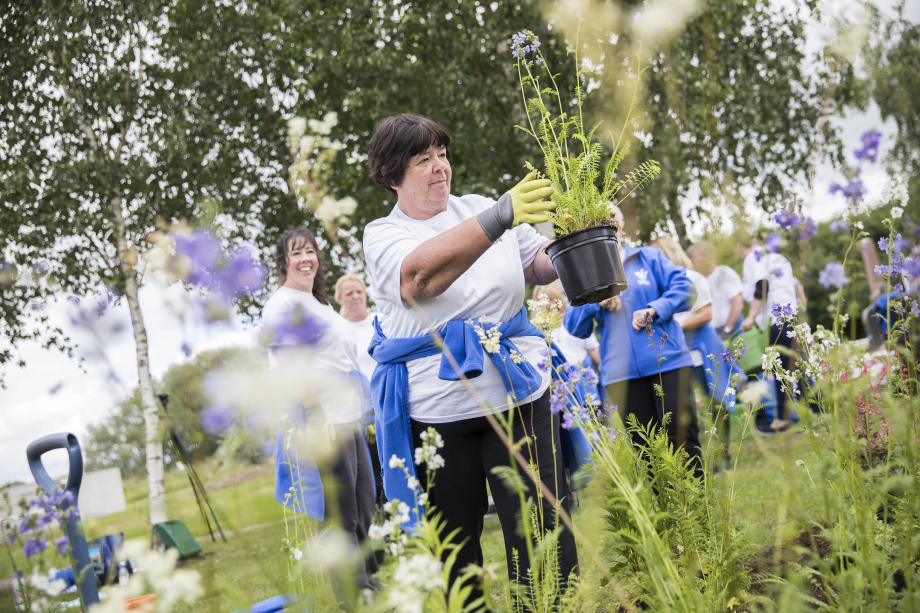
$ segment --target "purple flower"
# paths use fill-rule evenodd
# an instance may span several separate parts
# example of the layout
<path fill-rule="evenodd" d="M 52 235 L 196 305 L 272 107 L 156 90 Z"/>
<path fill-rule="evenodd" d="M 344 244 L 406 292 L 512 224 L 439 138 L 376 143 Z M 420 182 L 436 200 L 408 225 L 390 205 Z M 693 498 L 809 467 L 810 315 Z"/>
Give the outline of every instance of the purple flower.
<path fill-rule="evenodd" d="M 777 303 L 772 306 L 772 314 L 777 324 L 781 323 L 784 319 L 788 319 L 793 317 L 793 312 L 791 308 L 791 304 L 781 305 Z"/>
<path fill-rule="evenodd" d="M 777 253 L 780 248 L 782 240 L 781 237 L 774 233 L 771 233 L 765 242 L 764 247 L 771 253 Z"/>
<path fill-rule="evenodd" d="M 746 344 L 742 339 L 740 342 L 741 346 L 740 350 L 740 354 L 737 359 L 744 359 L 745 357 L 746 352 L 747 348 Z"/>
<path fill-rule="evenodd" d="M 611 443 L 615 443 L 617 435 L 615 429 L 609 429 L 607 434 L 609 439 Z"/>
<path fill-rule="evenodd" d="M 598 376 L 594 369 L 589 366 L 584 367 L 585 373 L 585 381 L 587 385 L 592 387 L 598 385 Z"/>
<path fill-rule="evenodd" d="M 802 222 L 802 218 L 790 210 L 784 209 L 774 215 L 774 220 L 781 228 L 786 229 L 798 227 Z"/>
<path fill-rule="evenodd" d="M 901 235 L 902 234 L 898 233 L 893 244 L 895 249 L 898 251 L 902 251 L 911 249 L 912 245 L 911 241 L 902 239 Z"/>
<path fill-rule="evenodd" d="M 235 417 L 234 412 L 228 407 L 210 407 L 202 411 L 201 416 L 201 422 L 203 430 L 207 433 L 215 436 L 220 434 L 229 428 L 234 423 Z"/>
<path fill-rule="evenodd" d="M 799 233 L 798 237 L 803 240 L 807 239 L 813 236 L 817 231 L 815 224 L 811 218 L 806 218 L 803 226 Z"/>
<path fill-rule="evenodd" d="M 296 346 L 311 345 L 318 343 L 326 329 L 326 324 L 311 314 L 301 305 L 297 304 L 273 327 L 265 330 L 267 344 L 271 346 L 292 345 Z"/>
<path fill-rule="evenodd" d="M 753 250 L 753 254 L 755 258 L 755 260 L 759 262 L 761 260 L 763 253 L 761 249 L 760 248 L 756 248 Z"/>
<path fill-rule="evenodd" d="M 864 133 L 861 138 L 862 144 L 862 148 L 855 151 L 854 155 L 858 159 L 862 160 L 867 159 L 872 163 L 876 163 L 880 143 L 881 135 L 877 130 L 873 129 Z"/>
<path fill-rule="evenodd" d="M 730 349 L 726 349 L 721 355 L 722 362 L 727 363 L 731 363 L 735 362 L 735 357 L 733 353 L 732 353 Z"/>
<path fill-rule="evenodd" d="M 849 228 L 846 222 L 841 220 L 833 222 L 830 226 L 831 231 L 835 233 L 849 233 Z"/>
<path fill-rule="evenodd" d="M 889 250 L 889 245 L 885 237 L 883 237 L 879 239 L 878 244 L 880 250 L 887 253 Z"/>
<path fill-rule="evenodd" d="M 846 276 L 844 267 L 840 264 L 835 262 L 828 262 L 823 270 L 819 273 L 819 282 L 823 287 L 828 288 L 832 287 L 841 288 L 850 281 Z"/>
<path fill-rule="evenodd" d="M 203 275 L 205 271 L 216 264 L 222 253 L 220 242 L 210 231 L 198 229 L 188 235 L 178 232 L 173 233 L 173 239 L 176 245 L 177 255 L 189 258 L 191 267 L 187 281 L 194 284 L 202 284 L 198 275 Z"/>
<path fill-rule="evenodd" d="M 22 581 L 23 577 L 23 573 L 18 571 L 14 571 L 12 575 L 12 579 L 15 581 Z"/>
<path fill-rule="evenodd" d="M 537 363 L 537 367 L 542 371 L 547 372 L 551 366 L 553 357 L 557 357 L 558 353 L 548 345 L 540 350 L 541 360 Z"/>
<path fill-rule="evenodd" d="M 902 269 L 904 273 L 911 278 L 916 278 L 920 277 L 920 261 L 913 258 L 908 258 L 903 261 Z"/>
<path fill-rule="evenodd" d="M 911 313 L 915 318 L 920 317 L 920 306 L 918 306 L 918 302 L 914 299 L 911 304 Z"/>
<path fill-rule="evenodd" d="M 65 555 L 67 552 L 69 541 L 68 537 L 66 535 L 52 542 L 57 548 L 59 555 Z"/>
<path fill-rule="evenodd" d="M 891 268 L 887 265 L 875 265 L 875 273 L 881 276 L 888 276 Z"/>
<path fill-rule="evenodd" d="M 30 538 L 25 542 L 23 552 L 26 558 L 30 557 L 39 553 L 45 549 L 47 545 L 47 535 L 43 535 L 39 537 Z"/>
<path fill-rule="evenodd" d="M 897 292 L 903 292 L 904 288 L 903 287 L 900 283 L 893 285 L 893 290 Z"/>

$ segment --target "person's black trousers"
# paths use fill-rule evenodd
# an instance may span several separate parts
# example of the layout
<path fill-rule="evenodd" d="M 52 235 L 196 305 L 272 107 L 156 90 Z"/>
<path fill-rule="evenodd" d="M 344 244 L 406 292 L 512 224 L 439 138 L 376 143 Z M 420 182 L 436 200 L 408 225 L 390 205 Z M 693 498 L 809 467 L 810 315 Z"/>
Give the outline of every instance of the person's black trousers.
<path fill-rule="evenodd" d="M 356 552 L 368 538 L 367 534 L 375 514 L 374 476 L 370 458 L 362 428 L 358 422 L 334 425 L 338 457 L 329 465 L 319 467 L 323 484 L 326 520 L 342 529 Z M 379 582 L 371 576 L 380 570 L 372 552 L 357 564 L 353 577 L 354 587 L 358 591 L 353 594 L 349 579 L 333 577 L 332 583 L 333 589 L 339 602 L 347 610 L 353 609 L 359 593 L 366 588 L 377 590 L 380 586 Z"/>
<path fill-rule="evenodd" d="M 608 401 L 611 407 L 616 406 L 623 423 L 628 425 L 627 419 L 629 415 L 635 415 L 640 425 L 654 424 L 656 428 L 660 427 L 664 415 L 670 415 L 670 419 L 666 426 L 666 430 L 669 441 L 677 448 L 682 446 L 694 462 L 696 474 L 702 475 L 702 462 L 699 431 L 691 382 L 692 367 L 684 367 L 649 376 L 617 382 L 606 386 Z M 632 433 L 633 445 L 644 446 L 644 440 L 636 433 Z M 663 399 L 657 396 L 654 386 L 660 384 L 664 393 Z"/>
<path fill-rule="evenodd" d="M 429 511 L 440 514 L 446 523 L 444 534 L 459 530 L 453 542 L 467 541 L 461 548 L 451 573 L 451 582 L 455 581 L 463 569 L 470 564 L 483 565 L 483 554 L 480 542 L 485 514 L 488 508 L 487 482 L 497 510 L 504 538 L 509 577 L 523 583 L 530 565 L 526 543 L 520 531 L 521 507 L 519 495 L 507 489 L 500 477 L 492 472 L 493 468 L 511 465 L 509 451 L 485 417 L 476 417 L 455 422 L 432 424 L 411 420 L 414 446 L 421 446 L 420 434 L 432 426 L 441 436 L 445 445 L 439 451 L 446 464 L 436 472 L 433 486 L 424 482 L 425 466 L 419 467 L 420 479 L 429 497 Z M 525 460 L 538 466 L 541 480 L 560 501 L 562 509 L 568 513 L 570 508 L 560 443 L 560 422 L 558 416 L 551 413 L 548 390 L 538 401 L 514 408 L 513 437 L 516 442 L 527 436 L 532 442 L 519 448 Z M 577 553 L 574 535 L 564 527 L 558 541 L 559 572 L 564 581 L 573 572 L 577 572 Z M 543 497 L 541 522 L 544 533 L 556 529 L 557 519 L 552 505 Z M 523 469 L 517 466 L 518 473 L 529 487 L 526 497 L 536 498 L 535 486 Z M 519 577 L 515 574 L 514 551 L 518 560 Z"/>
<path fill-rule="evenodd" d="M 769 332 L 769 342 L 770 346 L 777 345 L 785 348 L 790 351 L 794 340 L 790 338 L 787 333 L 793 330 L 789 324 L 785 324 L 781 327 L 774 322 L 771 326 Z M 774 419 L 779 420 L 786 419 L 786 394 L 782 389 L 780 384 L 776 381 L 776 410 Z M 780 351 L 779 359 L 782 367 L 785 371 L 789 371 L 790 355 L 786 352 Z"/>

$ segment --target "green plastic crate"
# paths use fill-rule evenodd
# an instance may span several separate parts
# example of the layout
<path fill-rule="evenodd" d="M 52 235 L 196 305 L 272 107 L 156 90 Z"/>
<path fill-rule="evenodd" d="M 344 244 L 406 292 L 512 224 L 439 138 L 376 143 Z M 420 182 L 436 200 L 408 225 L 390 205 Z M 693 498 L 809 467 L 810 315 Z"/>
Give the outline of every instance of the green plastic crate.
<path fill-rule="evenodd" d="M 183 560 L 189 558 L 197 556 L 202 552 L 202 548 L 183 522 L 177 519 L 159 523 L 154 526 L 155 529 L 164 542 L 167 548 L 176 548 L 179 552 L 179 560 Z"/>

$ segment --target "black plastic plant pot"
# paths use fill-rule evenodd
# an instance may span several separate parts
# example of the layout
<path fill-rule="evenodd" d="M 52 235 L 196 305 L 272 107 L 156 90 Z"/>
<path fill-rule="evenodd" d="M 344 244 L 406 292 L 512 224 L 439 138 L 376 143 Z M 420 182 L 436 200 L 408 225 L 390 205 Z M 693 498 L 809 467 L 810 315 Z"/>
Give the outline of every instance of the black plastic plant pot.
<path fill-rule="evenodd" d="M 547 246 L 545 251 L 550 257 L 572 306 L 579 306 L 592 303 L 597 303 L 618 294 L 627 288 L 626 275 L 620 258 L 615 226 L 602 225 L 584 229 L 557 239 Z"/>

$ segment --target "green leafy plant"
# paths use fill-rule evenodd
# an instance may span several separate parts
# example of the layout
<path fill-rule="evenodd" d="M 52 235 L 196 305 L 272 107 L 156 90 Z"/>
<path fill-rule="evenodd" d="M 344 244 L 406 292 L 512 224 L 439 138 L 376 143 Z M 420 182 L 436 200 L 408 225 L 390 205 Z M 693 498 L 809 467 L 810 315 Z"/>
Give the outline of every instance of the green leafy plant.
<path fill-rule="evenodd" d="M 660 171 L 658 163 L 652 160 L 643 163 L 627 174 L 618 177 L 618 167 L 629 154 L 629 141 L 623 141 L 634 110 L 638 104 L 638 88 L 643 69 L 636 74 L 636 86 L 627 115 L 619 135 L 614 141 L 614 150 L 602 172 L 603 145 L 594 138 L 600 122 L 586 132 L 583 114 L 583 106 L 587 93 L 582 86 L 582 76 L 588 68 L 578 66 L 577 43 L 570 52 L 575 55 L 576 67 L 575 103 L 578 112 L 567 113 L 557 81 L 540 50 L 540 41 L 532 32 L 525 30 L 514 35 L 511 42 L 513 55 L 516 59 L 522 97 L 526 110 L 527 126 L 516 126 L 536 140 L 544 156 L 544 173 L 527 162 L 528 169 L 551 180 L 555 191 L 551 199 L 557 204 L 557 210 L 549 216 L 560 236 L 593 226 L 614 224 L 612 206 L 641 189 L 657 177 Z M 541 86 L 541 77 L 551 84 L 547 87 Z M 558 113 L 549 107 L 558 107 Z"/>

